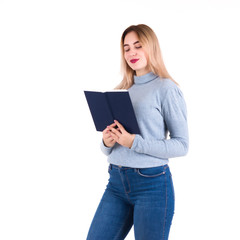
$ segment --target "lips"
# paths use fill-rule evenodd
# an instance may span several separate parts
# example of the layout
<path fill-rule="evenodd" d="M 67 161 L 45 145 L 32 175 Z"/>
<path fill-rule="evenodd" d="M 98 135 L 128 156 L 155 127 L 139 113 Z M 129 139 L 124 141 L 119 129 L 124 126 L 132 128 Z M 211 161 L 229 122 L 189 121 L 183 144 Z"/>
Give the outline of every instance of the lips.
<path fill-rule="evenodd" d="M 130 62 L 132 63 L 136 63 L 139 59 L 131 59 Z"/>

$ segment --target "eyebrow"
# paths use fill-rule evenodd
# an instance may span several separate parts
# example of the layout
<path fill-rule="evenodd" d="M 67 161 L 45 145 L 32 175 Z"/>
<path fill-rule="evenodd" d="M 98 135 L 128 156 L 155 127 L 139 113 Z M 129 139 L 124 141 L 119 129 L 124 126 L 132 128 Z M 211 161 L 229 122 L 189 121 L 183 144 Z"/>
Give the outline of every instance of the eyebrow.
<path fill-rule="evenodd" d="M 139 41 L 137 41 L 133 43 L 133 45 L 139 43 Z M 128 46 L 130 45 L 128 44 L 124 44 L 123 47 Z"/>

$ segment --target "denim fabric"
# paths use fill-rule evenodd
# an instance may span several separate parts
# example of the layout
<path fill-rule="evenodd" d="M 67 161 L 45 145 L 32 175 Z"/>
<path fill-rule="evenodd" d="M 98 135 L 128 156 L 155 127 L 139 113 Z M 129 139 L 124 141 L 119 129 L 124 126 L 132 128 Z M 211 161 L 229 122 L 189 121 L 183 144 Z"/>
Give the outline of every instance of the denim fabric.
<path fill-rule="evenodd" d="M 171 172 L 168 165 L 150 168 L 143 168 L 139 169 L 135 168 L 123 167 L 110 164 L 108 169 L 110 177 L 106 188 L 91 224 L 88 235 L 87 240 L 122 240 L 126 237 L 132 226 L 134 223 L 134 232 L 136 240 L 164 240 L 168 239 L 169 232 L 174 212 L 174 201 L 175 203 L 174 191 Z"/>

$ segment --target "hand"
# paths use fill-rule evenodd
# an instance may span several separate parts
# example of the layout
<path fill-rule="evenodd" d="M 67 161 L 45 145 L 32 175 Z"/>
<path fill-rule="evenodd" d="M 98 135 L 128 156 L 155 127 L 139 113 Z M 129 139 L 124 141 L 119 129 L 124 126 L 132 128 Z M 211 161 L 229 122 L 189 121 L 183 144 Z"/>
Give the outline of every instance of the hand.
<path fill-rule="evenodd" d="M 135 137 L 135 134 L 131 134 L 127 132 L 124 128 L 118 121 L 114 120 L 115 126 L 119 127 L 117 128 L 119 129 L 115 129 L 113 123 L 112 125 L 107 127 L 110 131 L 110 135 L 114 141 L 118 143 L 123 146 L 130 148 L 131 148 L 132 145 Z"/>
<path fill-rule="evenodd" d="M 116 142 L 113 137 L 112 138 L 109 128 L 108 130 L 108 126 L 103 132 L 103 139 L 104 145 L 108 147 L 112 147 L 114 146 Z M 109 126 L 111 127 L 115 127 L 116 125 L 116 123 L 114 123 Z"/>

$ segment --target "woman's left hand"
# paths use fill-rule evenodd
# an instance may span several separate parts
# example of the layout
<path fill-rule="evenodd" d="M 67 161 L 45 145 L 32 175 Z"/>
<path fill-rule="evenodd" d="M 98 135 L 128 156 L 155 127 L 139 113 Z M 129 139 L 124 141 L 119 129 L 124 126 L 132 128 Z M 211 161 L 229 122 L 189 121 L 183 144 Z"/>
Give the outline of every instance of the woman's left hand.
<path fill-rule="evenodd" d="M 114 121 L 119 129 L 116 129 L 113 127 L 108 126 L 108 128 L 112 137 L 115 141 L 121 145 L 126 147 L 131 148 L 132 145 L 135 137 L 135 134 L 131 134 L 127 132 L 124 128 L 118 121 L 114 120 Z"/>

